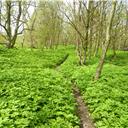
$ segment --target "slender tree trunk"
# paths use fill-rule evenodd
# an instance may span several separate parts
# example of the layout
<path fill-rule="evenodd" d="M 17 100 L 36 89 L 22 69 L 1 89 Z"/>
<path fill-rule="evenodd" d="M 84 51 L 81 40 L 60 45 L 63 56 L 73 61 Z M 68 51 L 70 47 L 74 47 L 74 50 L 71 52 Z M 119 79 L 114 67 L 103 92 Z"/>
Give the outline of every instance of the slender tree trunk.
<path fill-rule="evenodd" d="M 82 65 L 83 65 L 83 61 L 82 52 L 82 48 L 81 43 L 79 38 L 78 36 L 77 43 L 77 50 L 76 48 L 77 52 L 77 56 L 79 57 L 79 64 Z"/>
<path fill-rule="evenodd" d="M 96 57 L 98 55 L 100 43 L 99 40 L 98 41 L 95 47 L 94 57 Z"/>
<path fill-rule="evenodd" d="M 7 47 L 9 48 L 13 48 L 15 44 L 17 38 L 19 26 L 20 19 L 22 11 L 21 5 L 21 1 L 18 2 L 18 15 L 16 21 L 16 26 L 14 32 L 14 34 L 12 34 L 11 23 L 11 17 L 12 5 L 12 1 L 8 1 L 6 0 L 6 4 L 7 14 L 7 27 L 6 31 L 8 39 L 8 42 Z"/>
<path fill-rule="evenodd" d="M 7 13 L 6 11 L 7 17 L 7 36 L 8 40 L 7 47 L 10 48 L 11 48 L 12 39 L 11 36 L 12 38 L 11 27 L 11 1 L 6 1 L 6 7 Z"/>
<path fill-rule="evenodd" d="M 116 56 L 116 44 L 114 42 L 113 47 L 113 58 L 117 57 Z"/>
<path fill-rule="evenodd" d="M 116 43 L 117 31 L 115 30 L 114 36 L 112 42 L 113 40 L 112 44 L 113 54 L 113 58 L 117 57 L 116 56 Z"/>
<path fill-rule="evenodd" d="M 108 18 L 108 22 L 106 32 L 106 39 L 104 44 L 103 45 L 102 53 L 98 66 L 96 70 L 96 74 L 95 75 L 94 80 L 98 80 L 101 74 L 103 67 L 106 55 L 110 42 L 111 35 L 112 23 L 113 20 L 116 7 L 116 2 L 117 4 L 116 0 L 113 0 L 112 3 L 112 8 L 109 19 Z"/>
<path fill-rule="evenodd" d="M 97 43 L 95 47 L 94 56 L 97 56 L 98 55 L 101 44 L 104 42 L 104 38 L 103 40 L 104 34 L 103 35 L 104 30 L 103 32 L 104 23 L 103 23 L 105 20 L 106 15 L 105 12 L 105 6 L 107 1 L 101 1 L 100 4 L 100 8 L 99 13 L 100 11 L 99 19 L 100 17 L 99 21 L 99 25 L 98 23 L 99 29 L 99 30 L 97 34 L 97 39 L 98 37 L 97 42 Z"/>
<path fill-rule="evenodd" d="M 75 38 L 76 44 L 76 49 L 77 55 L 79 59 L 79 64 L 82 65 L 83 65 L 83 54 L 82 41 L 81 36 L 75 32 L 75 34 L 76 40 Z M 73 7 L 74 19 L 76 23 L 76 27 L 79 28 L 80 32 L 82 28 L 81 29 L 82 20 L 81 11 L 82 7 L 82 3 L 83 2 L 79 1 L 78 14 L 78 19 L 77 21 L 76 12 L 76 4 L 75 0 L 73 2 Z"/>
<path fill-rule="evenodd" d="M 85 40 L 83 44 L 84 54 L 83 53 L 84 57 L 82 58 L 84 58 L 83 63 L 86 64 L 87 60 L 87 53 L 89 41 L 89 31 L 90 23 L 89 25 L 90 19 L 90 9 L 92 1 L 88 0 L 87 6 L 87 10 L 86 21 L 86 27 L 85 28 L 86 32 L 85 36 Z"/>
<path fill-rule="evenodd" d="M 92 43 L 93 36 L 93 26 L 92 28 L 93 24 L 93 21 L 94 11 L 93 7 L 94 9 L 93 5 L 93 1 L 91 1 L 90 15 L 89 18 L 90 16 L 90 23 L 89 27 L 90 25 L 89 34 L 89 40 L 88 38 L 89 46 L 88 53 L 88 57 L 90 60 L 92 56 L 92 52 L 93 42 Z"/>

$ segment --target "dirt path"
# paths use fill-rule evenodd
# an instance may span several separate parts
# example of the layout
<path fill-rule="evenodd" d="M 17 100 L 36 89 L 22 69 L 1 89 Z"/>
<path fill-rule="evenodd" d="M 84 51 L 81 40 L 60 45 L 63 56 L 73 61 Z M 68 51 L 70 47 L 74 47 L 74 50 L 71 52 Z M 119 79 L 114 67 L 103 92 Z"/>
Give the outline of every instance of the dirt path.
<path fill-rule="evenodd" d="M 80 119 L 80 128 L 95 128 L 94 124 L 93 123 L 91 118 L 90 117 L 87 106 L 84 102 L 82 98 L 79 90 L 78 87 L 74 86 L 74 82 L 73 85 L 73 91 L 74 97 L 76 101 L 77 105 L 76 107 L 77 113 L 76 111 L 77 114 Z M 60 68 L 61 64 L 63 64 L 67 59 L 69 55 L 68 53 L 62 60 L 63 61 L 61 61 L 57 64 L 55 69 L 58 71 Z"/>
<path fill-rule="evenodd" d="M 80 120 L 80 128 L 95 128 L 94 124 L 93 123 L 91 118 L 90 117 L 90 113 L 89 115 L 88 109 L 81 96 L 79 89 L 75 86 L 73 86 L 73 92 L 77 105 L 77 115 L 79 116 Z"/>

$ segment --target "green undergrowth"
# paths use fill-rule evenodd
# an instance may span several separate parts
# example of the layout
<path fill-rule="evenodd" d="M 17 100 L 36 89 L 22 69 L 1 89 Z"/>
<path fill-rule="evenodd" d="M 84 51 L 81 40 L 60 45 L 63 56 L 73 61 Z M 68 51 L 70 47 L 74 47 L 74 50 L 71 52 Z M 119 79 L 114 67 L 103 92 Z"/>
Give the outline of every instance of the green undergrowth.
<path fill-rule="evenodd" d="M 82 94 L 83 98 L 87 104 L 93 120 L 97 128 L 128 128 L 128 58 L 128 52 L 117 51 L 117 56 L 113 58 L 112 53 L 113 52 L 109 52 L 107 56 L 101 77 L 98 81 L 93 81 L 93 78 L 98 62 L 99 57 L 90 59 L 87 63 L 87 66 L 79 66 L 74 48 L 71 46 L 66 47 L 62 47 L 55 50 L 44 50 L 44 51 L 37 49 L 32 50 L 30 49 L 10 49 L 0 48 L 0 128 L 79 128 L 79 120 L 75 113 L 75 103 L 72 92 L 72 81 L 74 81 L 79 88 Z"/>
<path fill-rule="evenodd" d="M 107 63 L 119 66 L 124 66 L 128 65 L 128 58 L 127 60 L 128 56 L 128 52 L 124 51 L 118 51 L 116 56 L 114 57 L 113 57 L 112 53 L 109 54 L 106 59 L 106 63 Z"/>
<path fill-rule="evenodd" d="M 62 74 L 51 68 L 55 66 L 60 61 L 62 61 L 67 53 L 66 50 L 59 49 L 55 50 L 44 50 L 46 51 L 35 50 L 31 51 L 30 49 L 0 49 L 0 128 L 79 128 L 79 122 L 78 118 L 75 114 L 75 103 L 72 93 L 71 87 L 71 83 L 64 78 Z"/>
<path fill-rule="evenodd" d="M 61 69 L 60 72 L 71 81 L 75 81 L 76 84 L 79 88 L 85 101 L 87 104 L 93 120 L 95 124 L 96 128 L 128 128 L 128 52 L 118 51 L 117 56 L 113 58 L 112 52 L 109 52 L 106 58 L 105 63 L 102 74 L 99 80 L 97 81 L 93 81 L 93 77 L 95 73 L 97 65 L 98 65 L 98 58 L 93 58 L 88 61 L 87 66 L 78 66 L 77 59 L 74 55 L 76 55 L 72 52 L 69 57 L 65 63 L 61 65 Z"/>
<path fill-rule="evenodd" d="M 92 65 L 91 64 L 87 66 L 79 67 L 75 68 L 75 69 L 72 76 L 72 80 L 76 80 L 75 81 L 80 89 L 83 96 L 89 108 L 89 110 L 97 128 L 128 128 L 128 52 L 118 52 L 116 57 L 112 59 L 112 55 L 110 54 L 107 56 L 103 71 L 101 77 L 98 81 L 94 82 L 93 80 L 93 76 L 95 73 L 97 62 Z"/>
<path fill-rule="evenodd" d="M 53 50 L 47 49 L 49 50 L 45 49 L 43 51 L 38 49 L 32 49 L 34 50 L 28 49 L 11 49 L 1 48 L 0 51 L 0 67 L 1 69 L 10 68 L 52 68 L 56 66 L 60 61 L 62 61 L 65 56 L 67 56 L 67 54 L 65 50 L 60 49 L 56 50 L 52 49 Z"/>
<path fill-rule="evenodd" d="M 78 61 L 77 60 L 76 53 L 75 53 L 73 48 L 69 49 L 67 49 L 67 51 L 69 55 L 67 59 L 64 63 L 60 65 L 60 69 L 59 72 L 62 73 L 65 78 L 68 78 L 69 82 L 70 81 L 73 74 L 75 70 L 78 66 Z"/>

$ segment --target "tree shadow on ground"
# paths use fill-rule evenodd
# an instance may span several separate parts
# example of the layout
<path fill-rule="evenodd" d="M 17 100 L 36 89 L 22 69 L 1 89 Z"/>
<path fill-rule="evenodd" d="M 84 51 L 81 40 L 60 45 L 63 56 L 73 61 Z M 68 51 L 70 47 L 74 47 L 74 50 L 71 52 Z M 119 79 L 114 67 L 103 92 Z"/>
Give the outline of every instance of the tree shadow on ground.
<path fill-rule="evenodd" d="M 108 63 L 119 66 L 123 66 L 128 65 L 128 52 L 118 52 L 116 56 L 115 57 L 111 54 L 106 57 L 106 61 L 104 62 Z"/>
<path fill-rule="evenodd" d="M 128 65 L 128 52 L 127 51 L 123 52 L 122 51 L 118 51 L 116 56 L 114 57 L 112 53 L 110 53 L 106 56 L 105 63 L 107 63 L 119 66 L 123 66 Z M 86 64 L 88 66 L 89 65 L 93 65 L 98 64 L 100 57 L 100 55 L 96 56 L 98 57 L 94 57 L 88 60 Z"/>

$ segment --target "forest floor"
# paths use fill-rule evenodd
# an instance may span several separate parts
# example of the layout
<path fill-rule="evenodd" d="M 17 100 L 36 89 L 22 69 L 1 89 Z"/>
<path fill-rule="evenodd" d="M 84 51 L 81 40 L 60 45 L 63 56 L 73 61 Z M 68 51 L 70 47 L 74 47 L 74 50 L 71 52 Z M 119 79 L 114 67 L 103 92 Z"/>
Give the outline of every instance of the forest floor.
<path fill-rule="evenodd" d="M 76 104 L 77 110 L 77 115 L 79 116 L 80 120 L 80 128 L 95 128 L 94 124 L 90 116 L 90 113 L 89 113 L 87 105 L 84 103 L 87 102 L 83 100 L 79 89 L 78 88 L 78 87 L 73 85 L 73 92 L 77 105 Z"/>
<path fill-rule="evenodd" d="M 80 128 L 95 128 L 94 124 L 90 116 L 90 113 L 89 113 L 87 105 L 85 104 L 86 100 L 85 102 L 82 97 L 79 89 L 75 84 L 75 83 L 72 82 L 72 86 L 73 94 L 75 99 L 76 105 L 76 113 L 80 120 Z M 69 55 L 68 53 L 67 56 L 66 54 L 64 58 L 58 65 L 57 63 L 57 68 L 56 66 L 57 71 L 61 69 L 59 69 L 62 63 L 63 64 L 67 59 Z"/>
<path fill-rule="evenodd" d="M 128 69 L 128 52 L 118 51 L 116 58 L 112 59 L 112 52 L 110 51 L 107 56 L 104 67 L 101 77 L 98 81 L 92 81 L 92 78 L 95 72 L 96 67 L 98 63 L 99 57 L 93 58 L 89 60 L 87 66 L 79 66 L 77 60 L 74 48 L 71 46 L 66 47 L 60 47 L 56 50 L 52 49 L 48 49 L 43 50 L 37 49 L 7 49 L 0 47 L 0 114 L 0 128 L 16 128 L 14 127 L 24 128 L 28 127 L 35 128 L 85 128 L 93 127 L 100 128 L 127 128 L 128 126 Z"/>

